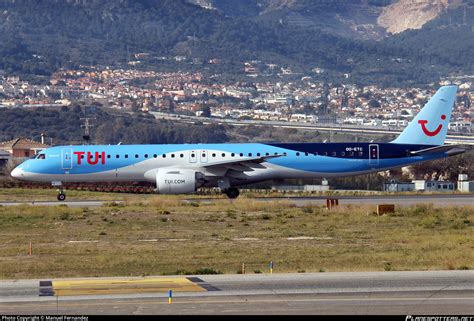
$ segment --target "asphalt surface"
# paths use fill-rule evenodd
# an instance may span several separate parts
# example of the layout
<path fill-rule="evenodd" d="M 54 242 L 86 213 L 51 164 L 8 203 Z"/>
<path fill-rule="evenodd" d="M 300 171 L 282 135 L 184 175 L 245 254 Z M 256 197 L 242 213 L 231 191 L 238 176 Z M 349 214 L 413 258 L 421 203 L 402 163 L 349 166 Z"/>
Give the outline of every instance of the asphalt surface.
<path fill-rule="evenodd" d="M 335 198 L 339 200 L 339 204 L 343 205 L 354 204 L 393 204 L 401 206 L 411 206 L 417 204 L 431 204 L 439 206 L 461 206 L 474 205 L 474 194 L 456 194 L 458 195 L 450 194 L 448 195 L 405 195 L 383 196 L 373 195 L 375 196 L 358 196 L 310 197 L 264 198 L 259 198 L 260 201 L 288 200 L 298 206 L 315 205 L 326 205 L 326 198 Z"/>
<path fill-rule="evenodd" d="M 474 315 L 474 271 L 425 271 L 421 272 L 375 272 L 341 273 L 227 275 L 194 276 L 198 286 L 204 283 L 209 291 L 193 292 L 176 292 L 170 305 L 168 301 L 167 293 L 133 293 L 108 295 L 54 296 L 39 296 L 39 280 L 26 280 L 0 281 L 0 313 L 5 314 L 172 314 L 384 314 L 415 315 L 419 314 L 466 315 Z M 112 284 L 115 278 L 101 278 L 95 280 Z M 76 279 L 71 282 L 85 282 L 80 279 Z M 134 280 L 147 280 L 147 277 Z M 153 277 L 165 279 L 170 277 Z"/>
<path fill-rule="evenodd" d="M 405 195 L 383 196 L 373 195 L 375 196 L 336 196 L 330 198 L 337 198 L 340 205 L 355 204 L 393 204 L 403 206 L 409 206 L 417 204 L 431 204 L 439 206 L 461 206 L 474 205 L 474 194 L 442 194 L 440 195 Z M 23 201 L 15 202 L 0 202 L 0 206 L 14 206 L 21 205 L 44 206 L 52 206 L 65 205 L 71 207 L 99 207 L 107 203 L 114 202 L 119 203 L 123 201 L 79 200 L 72 201 L 35 201 L 27 202 Z M 256 201 L 269 202 L 277 200 L 288 200 L 298 206 L 315 205 L 325 205 L 328 196 L 317 196 L 313 197 L 282 197 L 260 198 L 255 198 Z M 200 199 L 189 199 L 186 201 L 199 202 L 213 202 L 216 198 L 204 198 Z"/>

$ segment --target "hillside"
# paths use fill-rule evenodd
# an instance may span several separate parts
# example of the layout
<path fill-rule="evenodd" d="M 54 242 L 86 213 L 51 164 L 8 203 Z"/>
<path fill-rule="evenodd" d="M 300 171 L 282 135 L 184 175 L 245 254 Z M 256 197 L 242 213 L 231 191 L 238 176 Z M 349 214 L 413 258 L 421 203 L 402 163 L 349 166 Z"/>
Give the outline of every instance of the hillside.
<path fill-rule="evenodd" d="M 433 64 L 442 71 L 439 64 L 445 64 L 450 66 L 450 72 L 461 75 L 474 74 L 474 59 L 472 59 L 474 52 L 474 1 L 471 1 L 469 5 L 454 7 L 449 9 L 437 18 L 427 23 L 420 30 L 409 30 L 389 38 L 385 42 L 390 45 L 406 48 L 413 54 L 417 52 L 420 57 L 425 57 L 424 61 Z"/>
<path fill-rule="evenodd" d="M 96 0 L 0 0 L 0 32 L 3 36 L 0 45 L 0 68 L 8 74 L 13 73 L 37 75 L 48 75 L 60 68 L 77 68 L 81 65 L 104 65 L 124 67 L 134 54 L 140 52 L 150 53 L 152 58 L 143 64 L 144 68 L 200 69 L 231 75 L 243 74 L 242 62 L 255 59 L 285 67 L 290 67 L 296 72 L 309 75 L 314 67 L 325 68 L 327 80 L 340 81 L 347 72 L 355 82 L 394 84 L 418 83 L 433 81 L 453 70 L 472 74 L 474 69 L 472 57 L 472 29 L 474 6 L 471 0 L 466 0 L 461 4 L 447 6 L 419 30 L 403 32 L 388 38 L 387 31 L 377 24 L 377 20 L 392 2 L 388 0 L 351 1 L 301 0 Z M 176 55 L 199 59 L 200 64 L 164 64 L 158 57 Z M 219 57 L 223 63 L 219 66 L 208 66 L 207 61 Z M 392 22 L 397 12 L 392 10 Z M 435 63 L 436 69 L 430 68 Z"/>
<path fill-rule="evenodd" d="M 435 19 L 448 9 L 458 6 L 463 1 L 459 0 L 423 0 L 419 1 L 405 0 L 400 0 L 384 8 L 377 21 L 378 24 L 386 29 L 388 33 L 396 34 L 411 29 L 420 29 L 428 22 Z"/>
<path fill-rule="evenodd" d="M 364 39 L 380 39 L 384 37 L 411 29 L 419 29 L 426 23 L 438 17 L 450 8 L 459 6 L 463 0 L 371 0 L 367 1 L 359 0 L 348 1 L 342 0 L 325 1 L 321 0 L 243 0 L 239 1 L 227 0 L 187 0 L 190 2 L 204 7 L 220 11 L 229 16 L 273 16 L 295 26 L 317 28 L 343 36 Z"/>
<path fill-rule="evenodd" d="M 220 125 L 193 125 L 177 123 L 166 121 L 157 121 L 154 117 L 141 114 L 130 114 L 92 107 L 82 107 L 77 105 L 69 108 L 64 106 L 61 110 L 40 108 L 30 109 L 0 109 L 0 141 L 6 141 L 20 137 L 26 137 L 39 141 L 39 135 L 47 129 L 46 135 L 53 140 L 53 145 L 70 144 L 81 144 L 83 132 L 80 126 L 82 122 L 80 117 L 94 117 L 91 141 L 95 144 L 116 144 L 120 142 L 124 144 L 171 144 L 194 143 L 220 143 L 228 141 L 226 130 Z"/>

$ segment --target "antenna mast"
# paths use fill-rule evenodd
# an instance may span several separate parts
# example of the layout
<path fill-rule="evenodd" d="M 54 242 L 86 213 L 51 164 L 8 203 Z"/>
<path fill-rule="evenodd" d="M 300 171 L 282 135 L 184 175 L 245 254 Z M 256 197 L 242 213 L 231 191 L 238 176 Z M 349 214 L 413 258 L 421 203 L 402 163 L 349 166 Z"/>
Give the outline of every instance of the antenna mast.
<path fill-rule="evenodd" d="M 83 139 L 86 145 L 89 145 L 90 141 L 90 128 L 94 126 L 95 125 L 90 124 L 91 119 L 92 120 L 94 120 L 97 118 L 80 118 L 80 120 L 84 120 L 84 124 L 80 126 L 82 127 L 80 128 L 84 128 L 84 132 Z"/>

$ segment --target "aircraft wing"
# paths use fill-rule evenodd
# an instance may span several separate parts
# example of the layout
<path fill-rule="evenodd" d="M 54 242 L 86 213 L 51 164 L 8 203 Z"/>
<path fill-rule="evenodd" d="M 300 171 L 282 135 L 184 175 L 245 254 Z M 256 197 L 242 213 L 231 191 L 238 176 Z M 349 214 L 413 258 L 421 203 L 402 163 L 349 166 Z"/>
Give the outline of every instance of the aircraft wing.
<path fill-rule="evenodd" d="M 449 156 L 460 154 L 465 152 L 465 149 L 461 148 L 461 145 L 440 145 L 442 146 L 437 146 L 424 149 L 416 151 L 411 151 L 410 154 L 414 156 L 430 154 L 437 153 L 447 152 Z"/>
<path fill-rule="evenodd" d="M 262 167 L 260 164 L 270 159 L 281 157 L 286 155 L 282 154 L 277 154 L 275 155 L 263 156 L 255 157 L 251 157 L 244 159 L 232 160 L 213 163 L 207 164 L 201 164 L 201 167 L 205 168 L 209 170 L 216 169 L 225 169 L 240 172 L 252 171 L 256 168 Z"/>

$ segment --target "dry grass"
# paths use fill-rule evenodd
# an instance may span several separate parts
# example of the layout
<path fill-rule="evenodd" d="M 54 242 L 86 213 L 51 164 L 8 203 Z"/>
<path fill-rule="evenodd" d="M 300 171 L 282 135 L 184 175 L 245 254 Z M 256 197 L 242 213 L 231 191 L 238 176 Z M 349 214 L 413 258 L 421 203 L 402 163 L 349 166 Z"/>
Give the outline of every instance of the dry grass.
<path fill-rule="evenodd" d="M 332 212 L 317 206 L 297 207 L 287 201 L 267 202 L 244 198 L 233 201 L 221 199 L 210 202 L 195 197 L 147 195 L 127 196 L 124 203 L 111 202 L 100 208 L 35 207 L 25 206 L 0 208 L 0 279 L 57 277 L 151 275 L 179 273 L 207 268 L 226 273 L 237 273 L 245 262 L 249 273 L 256 271 L 268 272 L 268 263 L 273 260 L 275 272 L 362 271 L 454 269 L 472 268 L 474 264 L 473 232 L 474 207 L 450 207 L 417 206 L 400 208 L 392 215 L 378 217 L 373 214 L 376 206 L 362 205 L 342 206 Z M 28 243 L 33 241 L 33 256 L 28 256 Z"/>

